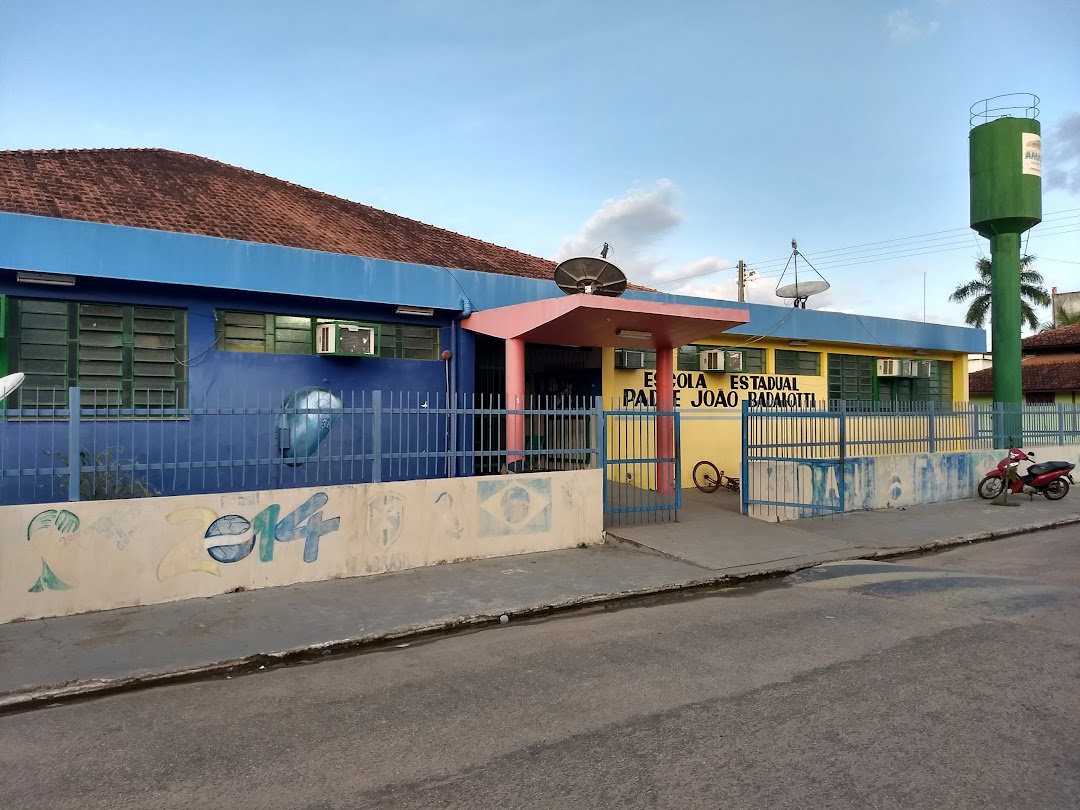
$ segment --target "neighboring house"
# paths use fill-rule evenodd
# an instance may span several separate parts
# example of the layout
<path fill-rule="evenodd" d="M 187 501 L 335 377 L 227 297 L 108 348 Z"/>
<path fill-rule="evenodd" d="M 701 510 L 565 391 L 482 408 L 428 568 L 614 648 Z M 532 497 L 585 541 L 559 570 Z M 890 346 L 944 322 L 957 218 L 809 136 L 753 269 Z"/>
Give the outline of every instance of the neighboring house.
<path fill-rule="evenodd" d="M 1068 292 L 1059 292 L 1055 286 L 1051 293 L 1051 323 L 1056 327 L 1059 313 L 1072 316 L 1080 312 L 1080 291 Z"/>
<path fill-rule="evenodd" d="M 1023 339 L 1022 383 L 1025 402 L 1032 404 L 1065 403 L 1075 404 L 1080 387 L 1080 323 L 1039 333 Z M 990 402 L 993 397 L 992 368 L 972 372 L 969 376 L 969 386 L 972 400 Z"/>
<path fill-rule="evenodd" d="M 0 340 L 0 372 L 25 372 L 25 387 L 3 405 L 24 413 L 3 423 L 0 448 L 5 467 L 37 467 L 46 431 L 56 430 L 51 446 L 65 448 L 63 423 L 32 423 L 31 408 L 65 407 L 70 387 L 81 387 L 84 406 L 141 409 L 148 451 L 185 442 L 188 425 L 174 413 L 185 408 L 278 407 L 296 393 L 320 389 L 358 398 L 372 391 L 408 392 L 417 406 L 454 397 L 495 404 L 506 401 L 508 354 L 515 345 L 523 353 L 523 394 L 595 396 L 619 405 L 649 405 L 656 389 L 656 347 L 672 347 L 676 406 L 700 418 L 681 432 L 686 461 L 708 456 L 730 470 L 740 464 L 740 411 L 744 402 L 773 406 L 821 404 L 830 399 L 900 403 L 967 399 L 967 356 L 986 345 L 982 330 L 823 311 L 677 296 L 634 287 L 599 309 L 553 315 L 528 305 L 565 298 L 551 279 L 555 263 L 206 158 L 158 149 L 0 151 L 0 297 L 8 324 Z M 320 322 L 328 321 L 358 322 L 378 330 L 373 355 L 361 358 L 319 355 L 314 344 Z M 740 356 L 742 372 L 703 371 L 702 351 L 720 346 Z M 272 451 L 273 423 L 253 416 L 247 429 L 262 458 Z M 401 478 L 442 476 L 446 466 L 406 461 L 387 474 Z M 919 362 L 881 366 L 879 359 Z M 223 449 L 240 439 L 221 437 Z"/>

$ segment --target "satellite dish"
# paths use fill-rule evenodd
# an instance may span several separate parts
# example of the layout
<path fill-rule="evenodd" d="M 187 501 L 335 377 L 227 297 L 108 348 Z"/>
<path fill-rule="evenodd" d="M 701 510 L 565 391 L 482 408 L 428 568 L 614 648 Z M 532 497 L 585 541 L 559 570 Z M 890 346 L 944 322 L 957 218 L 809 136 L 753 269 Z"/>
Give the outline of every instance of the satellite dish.
<path fill-rule="evenodd" d="M 626 276 L 618 267 L 605 258 L 591 257 L 579 257 L 566 260 L 559 264 L 554 271 L 554 281 L 567 294 L 585 294 L 618 297 L 625 292 L 627 285 Z"/>
<path fill-rule="evenodd" d="M 798 282 L 781 286 L 776 289 L 775 293 L 778 297 L 788 299 L 805 299 L 813 295 L 824 292 L 829 289 L 831 285 L 826 280 L 800 280 Z"/>
<path fill-rule="evenodd" d="M 777 297 L 792 300 L 795 308 L 805 308 L 806 302 L 810 296 L 824 292 L 830 288 L 830 284 L 799 251 L 796 239 L 791 239 L 792 252 L 778 282 L 775 292 Z M 800 255 L 818 277 L 817 279 L 799 279 L 798 263 Z M 794 283 L 782 284 L 789 267 L 793 267 L 794 277 Z"/>
<path fill-rule="evenodd" d="M 22 373 L 15 373 L 0 378 L 0 400 L 1 402 L 22 385 L 26 376 Z"/>

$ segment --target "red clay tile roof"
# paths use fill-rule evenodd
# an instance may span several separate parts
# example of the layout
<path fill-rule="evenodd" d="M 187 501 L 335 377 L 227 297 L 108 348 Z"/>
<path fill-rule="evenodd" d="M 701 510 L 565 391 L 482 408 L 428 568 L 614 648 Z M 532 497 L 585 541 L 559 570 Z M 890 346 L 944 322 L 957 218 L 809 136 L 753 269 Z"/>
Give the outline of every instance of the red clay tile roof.
<path fill-rule="evenodd" d="M 1023 340 L 1022 345 L 1024 349 L 1032 349 L 1074 347 L 1080 348 L 1080 323 L 1035 334 Z"/>
<path fill-rule="evenodd" d="M 0 211 L 204 235 L 400 261 L 551 280 L 555 263 L 210 159 L 163 149 L 95 149 L 91 150 L 0 151 Z"/>
<path fill-rule="evenodd" d="M 1080 390 L 1080 353 L 1064 353 L 1033 356 L 1022 360 L 1022 389 L 1025 393 L 1076 390 Z M 993 393 L 992 369 L 988 368 L 969 373 L 969 394 L 989 394 Z"/>

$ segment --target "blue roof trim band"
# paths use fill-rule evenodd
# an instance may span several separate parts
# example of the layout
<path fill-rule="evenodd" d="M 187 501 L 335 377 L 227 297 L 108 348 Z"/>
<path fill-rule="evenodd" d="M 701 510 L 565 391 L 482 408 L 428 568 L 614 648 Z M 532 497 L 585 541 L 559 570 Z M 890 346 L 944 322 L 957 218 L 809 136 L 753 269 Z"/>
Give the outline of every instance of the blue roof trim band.
<path fill-rule="evenodd" d="M 134 282 L 169 284 L 394 305 L 405 304 L 458 312 L 469 306 L 476 311 L 563 295 L 552 281 L 414 264 L 197 235 L 0 212 L 0 268 L 57 273 Z M 729 308 L 747 307 L 751 317 L 748 325 L 731 330 L 734 334 L 956 352 L 983 352 L 987 343 L 984 330 L 769 305 L 750 304 L 631 290 L 626 298 Z"/>

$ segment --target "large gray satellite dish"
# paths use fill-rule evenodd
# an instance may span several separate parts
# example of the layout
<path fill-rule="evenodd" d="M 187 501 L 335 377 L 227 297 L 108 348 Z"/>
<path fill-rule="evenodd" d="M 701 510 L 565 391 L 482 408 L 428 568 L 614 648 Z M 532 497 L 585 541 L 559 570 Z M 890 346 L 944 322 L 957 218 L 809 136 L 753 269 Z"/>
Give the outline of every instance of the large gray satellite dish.
<path fill-rule="evenodd" d="M 796 239 L 791 239 L 792 252 L 778 282 L 775 293 L 778 297 L 791 300 L 795 308 L 805 308 L 807 299 L 813 295 L 821 293 L 829 289 L 830 285 L 804 256 L 799 252 Z M 800 280 L 798 263 L 800 256 L 819 278 L 817 280 L 809 279 Z M 789 267 L 793 267 L 794 275 L 794 283 L 782 284 Z"/>
<path fill-rule="evenodd" d="M 806 299 L 813 295 L 824 292 L 829 289 L 831 285 L 827 281 L 821 280 L 803 280 L 795 283 L 784 285 L 777 288 L 775 293 L 778 297 L 788 299 Z"/>
<path fill-rule="evenodd" d="M 627 281 L 625 274 L 615 265 L 604 258 L 592 257 L 579 257 L 566 260 L 559 264 L 554 271 L 554 281 L 566 294 L 585 294 L 618 297 L 626 291 Z"/>

